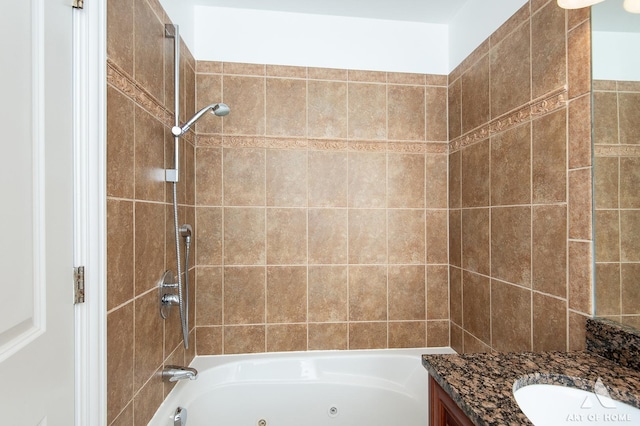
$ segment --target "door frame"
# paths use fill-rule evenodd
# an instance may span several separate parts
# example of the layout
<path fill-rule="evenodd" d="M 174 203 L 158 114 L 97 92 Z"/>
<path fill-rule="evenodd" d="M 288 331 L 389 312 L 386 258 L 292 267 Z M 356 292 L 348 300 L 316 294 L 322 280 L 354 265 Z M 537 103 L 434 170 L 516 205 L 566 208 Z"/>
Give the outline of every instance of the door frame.
<path fill-rule="evenodd" d="M 106 425 L 107 388 L 106 377 L 107 348 L 106 307 L 106 0 L 85 0 L 83 9 L 73 9 L 73 112 L 74 198 L 74 266 L 85 266 L 85 302 L 75 306 L 75 425 Z"/>

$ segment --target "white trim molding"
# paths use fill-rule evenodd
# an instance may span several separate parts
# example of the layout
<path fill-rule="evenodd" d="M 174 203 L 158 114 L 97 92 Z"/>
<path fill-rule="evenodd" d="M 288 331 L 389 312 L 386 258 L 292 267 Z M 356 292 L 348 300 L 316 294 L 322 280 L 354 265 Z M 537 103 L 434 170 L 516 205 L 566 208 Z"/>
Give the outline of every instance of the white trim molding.
<path fill-rule="evenodd" d="M 85 302 L 75 306 L 76 377 L 75 382 L 75 425 L 89 425 L 102 426 L 106 424 L 106 218 L 106 73 L 106 0 L 94 0 L 85 3 L 83 9 L 74 9 L 73 20 L 74 41 L 73 45 L 74 119 L 74 266 L 85 266 Z"/>

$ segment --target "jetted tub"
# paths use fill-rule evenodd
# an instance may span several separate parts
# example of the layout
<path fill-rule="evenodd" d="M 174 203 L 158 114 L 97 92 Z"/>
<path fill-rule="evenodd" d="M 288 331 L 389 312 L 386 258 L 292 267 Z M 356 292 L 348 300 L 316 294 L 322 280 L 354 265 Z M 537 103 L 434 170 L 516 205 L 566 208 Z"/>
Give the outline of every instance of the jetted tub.
<path fill-rule="evenodd" d="M 421 354 L 454 353 L 450 348 L 424 348 L 345 351 L 320 351 L 239 355 L 199 356 L 190 364 L 200 372 L 196 381 L 180 381 L 159 408 L 149 425 L 156 426 L 173 426 L 176 410 L 179 406 L 187 412 L 186 426 L 385 426 L 393 425 L 420 426 L 428 425 L 428 374 L 421 361 Z"/>

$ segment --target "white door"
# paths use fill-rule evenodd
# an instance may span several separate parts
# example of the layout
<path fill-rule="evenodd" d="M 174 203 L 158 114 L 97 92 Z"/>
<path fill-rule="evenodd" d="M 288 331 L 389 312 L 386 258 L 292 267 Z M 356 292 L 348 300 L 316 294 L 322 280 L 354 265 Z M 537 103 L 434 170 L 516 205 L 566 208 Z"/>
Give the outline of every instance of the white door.
<path fill-rule="evenodd" d="M 73 280 L 73 234 L 72 67 L 72 9 L 69 0 L 26 0 L 1 3 L 3 18 L 0 28 L 0 194 L 0 346 L 0 425 L 74 425 L 74 331 Z"/>

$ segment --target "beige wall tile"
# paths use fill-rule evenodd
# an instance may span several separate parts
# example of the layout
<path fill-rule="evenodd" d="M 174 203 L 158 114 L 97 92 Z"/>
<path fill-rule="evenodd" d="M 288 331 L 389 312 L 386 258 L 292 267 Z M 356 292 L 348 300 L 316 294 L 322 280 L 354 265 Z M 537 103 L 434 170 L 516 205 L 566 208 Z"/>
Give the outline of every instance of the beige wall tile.
<path fill-rule="evenodd" d="M 621 313 L 624 314 L 638 315 L 638 306 L 640 306 L 640 289 L 638 285 L 640 274 L 640 264 L 637 263 L 621 264 Z"/>
<path fill-rule="evenodd" d="M 303 351 L 307 349 L 307 324 L 272 324 L 266 326 L 266 340 L 267 352 Z"/>
<path fill-rule="evenodd" d="M 640 208 L 640 196 L 638 193 L 638 189 L 640 186 L 640 158 L 636 157 L 622 157 L 620 160 L 620 196 L 619 200 L 621 209 L 636 209 Z"/>
<path fill-rule="evenodd" d="M 450 266 L 449 269 L 449 302 L 450 304 L 449 309 L 451 322 L 461 327 L 463 323 L 463 297 L 462 274 L 462 270 L 458 268 Z M 428 300 L 428 304 L 432 304 L 432 300 Z M 428 284 L 431 284 L 430 280 Z"/>
<path fill-rule="evenodd" d="M 196 209 L 195 243 L 196 265 L 222 265 L 223 244 L 222 221 L 222 208 L 215 208 L 202 207 Z M 172 262 L 167 262 L 172 265 L 175 261 L 175 254 Z M 171 240 L 172 245 L 175 244 L 173 237 Z M 173 227 L 173 222 L 167 225 Z"/>
<path fill-rule="evenodd" d="M 491 212 L 491 275 L 496 278 L 527 287 L 531 287 L 531 249 L 532 245 L 531 226 L 531 207 L 515 207 L 493 208 Z"/>
<path fill-rule="evenodd" d="M 463 327 L 467 332 L 472 334 L 483 342 L 488 345 L 491 343 L 491 297 L 490 280 L 484 276 L 478 275 L 463 270 Z M 465 341 L 465 352 L 467 352 L 466 339 Z"/>
<path fill-rule="evenodd" d="M 214 103 L 222 102 L 222 76 L 217 74 L 198 74 L 196 77 L 196 89 L 197 93 L 196 108 L 198 110 Z M 221 133 L 223 126 L 223 118 L 208 114 L 198 121 L 195 128 L 198 133 Z"/>
<path fill-rule="evenodd" d="M 596 144 L 620 144 L 619 136 L 618 107 L 618 94 L 615 92 L 594 92 L 593 95 L 593 139 Z"/>
<path fill-rule="evenodd" d="M 391 321 L 405 320 L 422 321 L 426 318 L 426 308 L 425 304 L 426 298 L 426 273 L 424 265 L 391 265 L 388 271 L 388 319 Z"/>
<path fill-rule="evenodd" d="M 305 80 L 281 79 L 268 78 L 266 81 L 266 134 L 278 136 L 306 136 L 307 114 L 306 115 L 307 99 L 307 85 Z"/>
<path fill-rule="evenodd" d="M 591 99 L 591 94 L 589 93 L 571 101 L 569 104 L 569 169 L 592 166 L 592 144 L 591 140 L 592 136 Z"/>
<path fill-rule="evenodd" d="M 462 76 L 461 83 L 461 112 L 462 116 L 461 121 L 463 134 L 487 122 L 491 116 L 490 107 L 490 87 L 489 83 L 490 67 L 489 56 L 484 56 L 468 71 Z M 451 137 L 456 133 L 452 132 Z"/>
<path fill-rule="evenodd" d="M 266 348 L 265 325 L 249 325 L 245 326 L 224 326 L 224 354 L 230 354 L 255 353 L 265 352 Z"/>
<path fill-rule="evenodd" d="M 425 156 L 418 154 L 388 154 L 386 161 L 388 173 L 387 176 L 387 206 L 390 208 L 424 208 L 425 204 Z"/>
<path fill-rule="evenodd" d="M 533 192 L 533 204 L 545 203 L 565 202 L 567 198 L 566 194 L 567 152 L 566 109 L 560 109 L 533 122 L 533 166 L 532 170 Z"/>
<path fill-rule="evenodd" d="M 594 159 L 594 201 L 597 209 L 617 209 L 619 205 L 619 158 L 603 157 L 596 156 Z"/>
<path fill-rule="evenodd" d="M 346 266 L 309 266 L 308 275 L 308 320 L 311 322 L 334 322 L 347 320 L 348 304 L 348 272 Z"/>
<path fill-rule="evenodd" d="M 223 300 L 222 283 L 223 279 L 222 268 L 218 267 L 198 267 L 196 270 L 197 297 L 192 300 L 195 307 L 197 322 L 198 325 L 207 326 L 222 325 Z"/>
<path fill-rule="evenodd" d="M 568 48 L 568 76 L 569 98 L 572 99 L 577 97 L 590 91 L 591 81 L 591 28 L 590 21 L 587 20 L 568 32 L 567 38 Z"/>
<path fill-rule="evenodd" d="M 310 323 L 308 326 L 308 350 L 344 350 L 348 349 L 348 323 L 332 323 L 316 324 Z"/>
<path fill-rule="evenodd" d="M 307 321 L 307 266 L 271 266 L 267 268 L 267 323 L 298 323 Z M 306 347 L 306 337 L 305 339 L 305 349 Z"/>
<path fill-rule="evenodd" d="M 267 235 L 267 264 L 307 264 L 307 210 L 295 208 L 269 208 L 267 211 L 267 225 L 266 229 Z"/>
<path fill-rule="evenodd" d="M 107 311 L 114 308 L 133 298 L 134 294 L 134 225 L 133 203 L 128 201 L 107 199 L 107 206 Z"/>
<path fill-rule="evenodd" d="M 534 292 L 533 297 L 533 351 L 563 351 L 567 350 L 567 308 L 565 300 L 555 298 Z"/>
<path fill-rule="evenodd" d="M 450 318 L 449 309 L 449 269 L 447 265 L 429 265 L 426 267 L 427 275 L 427 320 L 446 320 Z M 457 283 L 458 287 L 456 295 L 460 296 L 460 283 Z M 457 302 L 460 303 L 459 296 Z"/>
<path fill-rule="evenodd" d="M 316 81 L 310 80 L 308 83 L 308 136 L 322 138 L 347 138 L 347 83 L 334 81 Z"/>
<path fill-rule="evenodd" d="M 536 98 L 564 85 L 566 81 L 566 43 L 565 10 L 559 7 L 551 1 L 531 17 L 531 36 L 532 96 Z"/>
<path fill-rule="evenodd" d="M 266 201 L 268 206 L 297 207 L 305 207 L 307 204 L 307 159 L 308 155 L 306 151 L 302 151 L 268 150 L 266 154 Z"/>
<path fill-rule="evenodd" d="M 136 202 L 134 209 L 135 230 L 134 233 L 135 243 L 134 247 L 135 253 L 135 294 L 139 295 L 150 289 L 155 287 L 165 268 L 165 235 L 161 230 L 165 230 L 165 210 L 162 204 L 140 202 Z"/>
<path fill-rule="evenodd" d="M 134 324 L 134 312 L 133 303 L 128 303 L 107 315 L 107 343 L 109 350 L 106 369 L 107 375 L 107 386 L 109 390 L 109 397 L 107 401 L 107 422 L 111 423 L 133 398 L 134 392 L 133 384 L 134 370 L 134 340 L 133 333 L 123 333 L 122 330 L 133 330 Z"/>
<path fill-rule="evenodd" d="M 225 205 L 236 206 L 265 206 L 265 169 L 266 153 L 264 149 L 248 148 L 225 148 L 223 151 L 223 167 L 224 179 L 223 188 Z"/>
<path fill-rule="evenodd" d="M 492 49 L 490 53 L 490 62 L 491 84 L 490 92 L 491 106 L 491 117 L 495 118 L 531 100 L 531 50 L 530 27 L 529 23 L 525 23 Z"/>
<path fill-rule="evenodd" d="M 366 322 L 364 323 L 349 323 L 349 349 L 379 349 L 387 347 L 387 322 Z"/>
<path fill-rule="evenodd" d="M 387 136 L 387 101 L 386 86 L 379 84 L 351 83 L 348 86 L 348 137 L 354 139 L 384 140 Z"/>
<path fill-rule="evenodd" d="M 347 207 L 348 169 L 348 157 L 346 153 L 336 152 L 309 151 L 309 170 L 308 175 L 309 183 L 308 198 L 310 207 Z"/>
<path fill-rule="evenodd" d="M 223 327 L 196 327 L 196 349 L 198 354 L 205 354 L 216 355 L 224 353 L 223 350 Z"/>
<path fill-rule="evenodd" d="M 426 87 L 426 139 L 429 141 L 448 141 L 447 110 L 447 87 Z"/>
<path fill-rule="evenodd" d="M 387 272 L 385 266 L 351 266 L 349 269 L 349 321 L 387 321 Z"/>
<path fill-rule="evenodd" d="M 596 210 L 595 215 L 595 226 L 596 230 L 595 241 L 595 255 L 598 262 L 620 262 L 620 212 L 617 210 Z"/>
<path fill-rule="evenodd" d="M 347 264 L 348 254 L 348 213 L 346 209 L 308 209 L 308 238 L 309 264 Z"/>
<path fill-rule="evenodd" d="M 134 137 L 135 133 L 130 130 L 135 128 L 134 103 L 120 92 L 109 85 L 107 91 L 107 176 L 106 189 L 108 197 L 134 198 L 134 190 L 135 180 L 130 177 L 134 175 L 135 165 L 134 147 L 135 149 Z M 159 140 L 155 142 L 162 144 Z"/>
<path fill-rule="evenodd" d="M 223 78 L 223 100 L 233 109 L 233 113 L 225 117 L 224 126 L 224 130 L 226 134 L 255 135 L 265 135 L 265 79 L 257 77 L 234 76 L 224 75 Z"/>
<path fill-rule="evenodd" d="M 426 107 L 425 103 L 426 101 L 424 86 L 401 86 L 389 85 L 387 90 L 389 123 L 388 124 L 388 138 L 398 140 L 425 141 L 426 129 L 425 115 Z"/>
<path fill-rule="evenodd" d="M 449 140 L 452 140 L 462 135 L 462 79 L 458 78 L 449 85 L 448 90 L 448 128 Z"/>
<path fill-rule="evenodd" d="M 447 157 L 443 155 L 428 154 L 425 156 L 426 168 L 426 208 L 448 208 L 448 201 L 447 197 L 448 191 L 448 180 L 447 176 L 448 164 Z"/>
<path fill-rule="evenodd" d="M 490 145 L 488 139 L 480 142 L 465 149 L 462 153 L 462 186 L 461 190 L 462 198 L 462 207 L 475 207 L 488 206 L 490 199 L 490 170 L 489 166 L 490 156 Z"/>
<path fill-rule="evenodd" d="M 350 264 L 383 264 L 387 262 L 387 225 L 386 210 L 382 209 L 354 209 L 350 211 L 348 219 L 349 225 L 349 240 L 348 247 L 349 255 L 348 259 Z"/>
<path fill-rule="evenodd" d="M 165 183 L 162 175 L 157 172 L 165 166 L 164 151 L 164 132 L 162 124 L 141 108 L 137 107 L 135 111 L 135 195 L 136 199 L 152 201 L 164 201 L 165 191 Z"/>
<path fill-rule="evenodd" d="M 445 347 L 450 346 L 450 326 L 449 321 L 427 321 L 427 347 Z"/>
<path fill-rule="evenodd" d="M 532 293 L 527 289 L 498 281 L 492 279 L 491 284 L 491 322 L 492 348 L 497 351 L 506 352 L 530 351 L 532 343 L 531 304 Z"/>
<path fill-rule="evenodd" d="M 162 403 L 164 398 L 163 391 L 163 385 L 162 380 L 158 374 L 156 374 L 147 382 L 140 389 L 134 398 L 133 404 L 134 408 L 134 425 L 148 424 L 152 418 L 160 404 Z"/>
<path fill-rule="evenodd" d="M 134 1 L 134 36 L 133 40 L 134 58 L 134 76 L 151 95 L 155 97 L 158 101 L 163 102 L 164 88 L 164 64 L 163 49 L 164 43 L 172 43 L 172 40 L 167 40 L 164 35 L 164 25 L 153 12 L 148 2 Z"/>
<path fill-rule="evenodd" d="M 348 156 L 349 178 L 348 191 L 349 207 L 366 208 L 381 208 L 386 207 L 386 202 L 387 194 L 385 182 L 387 181 L 387 161 L 386 154 L 382 153 L 375 153 L 351 152 Z"/>
<path fill-rule="evenodd" d="M 569 237 L 576 239 L 590 240 L 592 229 L 592 200 L 591 196 L 592 188 L 592 183 L 591 169 L 569 170 Z"/>
<path fill-rule="evenodd" d="M 542 205 L 532 207 L 532 289 L 545 293 L 565 298 L 567 286 L 566 280 L 567 272 L 567 214 L 565 205 Z"/>
<path fill-rule="evenodd" d="M 447 219 L 448 215 L 446 210 L 426 210 L 426 262 L 429 264 L 444 264 L 448 263 L 448 223 Z"/>
<path fill-rule="evenodd" d="M 223 295 L 225 303 L 223 320 L 225 325 L 243 324 L 263 324 L 265 320 L 265 267 L 224 267 L 224 293 Z M 225 328 L 225 354 L 227 345 L 227 332 Z"/>
<path fill-rule="evenodd" d="M 616 263 L 596 263 L 596 279 L 597 285 L 595 291 L 596 291 L 597 309 L 598 315 L 604 316 L 621 314 L 621 265 Z"/>
<path fill-rule="evenodd" d="M 153 290 L 135 300 L 135 316 L 134 373 L 134 389 L 141 389 L 146 382 L 151 378 L 162 365 L 163 357 L 163 329 L 159 326 L 157 293 Z"/>
<path fill-rule="evenodd" d="M 265 209 L 261 208 L 224 208 L 224 263 L 227 265 L 246 265 L 265 264 L 266 258 L 266 236 Z"/>
<path fill-rule="evenodd" d="M 388 327 L 388 348 L 409 348 L 426 347 L 426 322 L 424 321 L 416 322 L 407 321 L 403 322 L 389 322 Z"/>
<path fill-rule="evenodd" d="M 423 264 L 425 261 L 425 212 L 422 210 L 398 210 L 388 210 L 387 214 L 388 238 L 388 262 L 391 264 Z M 446 223 L 446 214 L 443 215 Z"/>
<path fill-rule="evenodd" d="M 462 211 L 462 254 L 463 252 L 462 264 L 463 268 L 472 271 L 489 276 L 490 270 L 490 249 L 491 245 L 490 228 L 490 209 L 466 209 Z"/>
<path fill-rule="evenodd" d="M 532 166 L 531 149 L 531 125 L 527 123 L 499 134 L 491 139 L 490 147 L 491 165 L 491 206 L 502 205 L 529 204 L 531 200 L 531 170 Z"/>
<path fill-rule="evenodd" d="M 198 147 L 196 150 L 195 181 L 196 179 L 195 194 L 198 205 L 203 206 L 220 206 L 222 203 L 222 151 L 220 148 Z"/>

